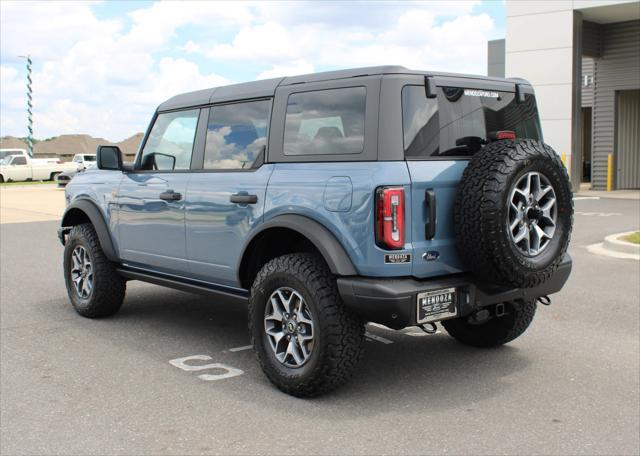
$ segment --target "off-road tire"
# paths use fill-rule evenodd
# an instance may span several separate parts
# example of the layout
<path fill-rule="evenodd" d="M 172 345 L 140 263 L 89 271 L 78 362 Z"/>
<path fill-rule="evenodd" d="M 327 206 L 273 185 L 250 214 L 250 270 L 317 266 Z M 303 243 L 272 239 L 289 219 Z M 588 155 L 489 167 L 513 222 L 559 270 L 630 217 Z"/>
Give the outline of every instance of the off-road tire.
<path fill-rule="evenodd" d="M 270 381 L 278 388 L 288 394 L 299 397 L 310 397 L 319 395 L 335 389 L 347 382 L 362 359 L 364 350 L 364 322 L 345 308 L 338 292 L 335 279 L 322 259 L 310 254 L 301 253 L 285 255 L 274 259 L 263 266 L 254 280 L 249 299 L 249 329 L 252 343 L 262 369 Z M 300 293 L 310 308 L 314 319 L 314 346 L 309 359 L 304 365 L 296 368 L 287 367 L 277 360 L 267 339 L 264 327 L 264 320 L 267 301 L 273 292 L 280 287 L 291 287 Z"/>
<path fill-rule="evenodd" d="M 534 317 L 536 309 L 536 300 L 531 301 L 517 301 L 504 303 L 507 313 L 500 317 L 495 317 L 493 308 L 491 312 L 492 317 L 486 322 L 482 324 L 472 324 L 469 317 L 464 317 L 442 321 L 442 325 L 451 337 L 466 345 L 483 348 L 496 347 L 512 341 L 523 334 L 530 325 Z"/>
<path fill-rule="evenodd" d="M 474 155 L 464 172 L 458 188 L 454 212 L 456 240 L 459 254 L 463 262 L 474 274 L 488 282 L 515 287 L 532 287 L 542 284 L 550 278 L 559 266 L 568 247 L 573 221 L 573 207 L 572 192 L 567 172 L 558 155 L 548 145 L 532 140 L 503 140 L 490 143 Z M 506 222 L 508 216 L 510 191 L 519 178 L 530 171 L 539 171 L 549 180 L 556 194 L 557 214 L 556 231 L 549 245 L 535 258 L 522 254 L 512 241 Z"/>
<path fill-rule="evenodd" d="M 86 318 L 99 318 L 111 316 L 119 310 L 124 300 L 126 288 L 126 282 L 118 273 L 113 263 L 107 259 L 100 245 L 98 237 L 93 226 L 89 223 L 85 223 L 74 226 L 69 233 L 66 240 L 63 261 L 65 282 L 69 298 L 76 312 Z M 85 299 L 80 297 L 71 279 L 72 255 L 75 248 L 80 245 L 87 251 L 92 262 L 93 274 L 93 288 L 89 296 Z"/>

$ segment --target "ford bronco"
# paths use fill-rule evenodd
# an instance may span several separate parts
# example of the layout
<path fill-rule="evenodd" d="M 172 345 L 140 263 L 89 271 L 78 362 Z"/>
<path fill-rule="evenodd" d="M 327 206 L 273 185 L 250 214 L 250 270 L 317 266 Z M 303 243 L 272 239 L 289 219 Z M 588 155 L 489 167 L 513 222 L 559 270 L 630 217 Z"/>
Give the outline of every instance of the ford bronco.
<path fill-rule="evenodd" d="M 533 319 L 537 303 L 549 304 L 548 295 L 559 291 L 570 276 L 571 260 L 567 252 L 573 219 L 572 193 L 567 173 L 557 154 L 543 140 L 533 88 L 527 81 L 415 71 L 393 65 L 264 80 L 177 95 L 159 105 L 132 165 L 123 163 L 120 149 L 102 145 L 97 152 L 98 168 L 78 174 L 66 188 L 67 207 L 58 233 L 64 248 L 64 276 L 70 300 L 78 314 L 91 319 L 115 314 L 123 303 L 127 281 L 138 280 L 247 303 L 250 339 L 265 375 L 280 389 L 299 398 L 322 394 L 346 382 L 363 356 L 366 321 L 397 329 L 415 325 L 433 333 L 437 321 L 459 342 L 480 348 L 506 344 L 523 334 Z"/>

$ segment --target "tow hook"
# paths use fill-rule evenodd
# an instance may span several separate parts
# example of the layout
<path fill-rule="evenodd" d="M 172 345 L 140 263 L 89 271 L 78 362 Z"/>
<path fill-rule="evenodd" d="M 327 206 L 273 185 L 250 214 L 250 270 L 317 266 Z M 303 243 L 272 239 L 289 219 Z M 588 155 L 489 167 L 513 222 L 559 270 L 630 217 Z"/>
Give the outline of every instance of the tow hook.
<path fill-rule="evenodd" d="M 551 304 L 551 299 L 547 296 L 541 296 L 537 298 L 536 301 L 546 306 L 550 306 Z"/>
<path fill-rule="evenodd" d="M 437 330 L 435 323 L 431 322 L 429 322 L 418 326 L 424 331 L 424 332 L 431 335 L 436 334 Z"/>

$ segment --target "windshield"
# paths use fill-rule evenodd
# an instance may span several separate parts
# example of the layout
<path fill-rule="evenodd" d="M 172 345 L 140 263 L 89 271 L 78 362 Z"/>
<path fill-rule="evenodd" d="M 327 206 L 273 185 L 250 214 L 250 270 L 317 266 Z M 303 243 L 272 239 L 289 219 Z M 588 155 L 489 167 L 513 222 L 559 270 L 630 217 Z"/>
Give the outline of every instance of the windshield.
<path fill-rule="evenodd" d="M 13 156 L 9 155 L 7 156 L 6 156 L 0 160 L 0 165 L 1 165 L 5 166 L 9 164 Z"/>
<path fill-rule="evenodd" d="M 405 86 L 402 91 L 404 145 L 406 158 L 420 158 L 444 156 L 451 157 L 467 157 L 476 153 L 485 143 L 490 133 L 500 131 L 513 131 L 517 137 L 538 140 L 542 138 L 536 103 L 534 95 L 526 94 L 524 103 L 516 103 L 515 93 L 447 87 L 438 88 L 437 98 L 427 99 L 424 86 Z"/>

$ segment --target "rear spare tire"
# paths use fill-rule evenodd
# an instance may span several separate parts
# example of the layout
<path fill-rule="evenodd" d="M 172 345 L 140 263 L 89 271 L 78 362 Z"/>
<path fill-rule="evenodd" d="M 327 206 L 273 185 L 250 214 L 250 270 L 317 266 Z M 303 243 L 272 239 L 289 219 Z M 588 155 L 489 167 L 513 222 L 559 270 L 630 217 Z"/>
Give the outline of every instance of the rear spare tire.
<path fill-rule="evenodd" d="M 573 219 L 573 205 L 571 188 L 567 172 L 558 155 L 548 145 L 532 140 L 504 140 L 490 143 L 474 155 L 464 172 L 458 190 L 455 206 L 455 227 L 457 244 L 461 258 L 467 267 L 481 279 L 494 283 L 516 287 L 532 287 L 543 283 L 550 278 L 559 265 L 568 247 Z"/>

